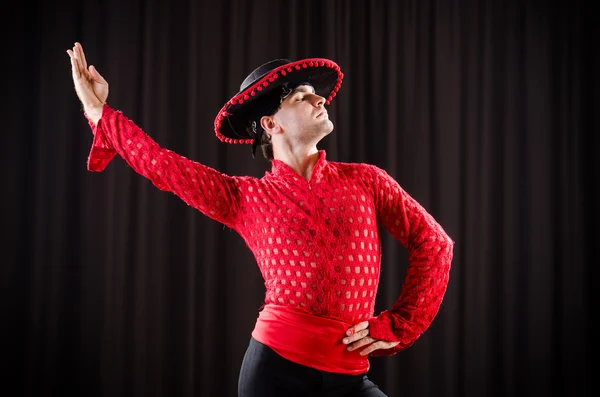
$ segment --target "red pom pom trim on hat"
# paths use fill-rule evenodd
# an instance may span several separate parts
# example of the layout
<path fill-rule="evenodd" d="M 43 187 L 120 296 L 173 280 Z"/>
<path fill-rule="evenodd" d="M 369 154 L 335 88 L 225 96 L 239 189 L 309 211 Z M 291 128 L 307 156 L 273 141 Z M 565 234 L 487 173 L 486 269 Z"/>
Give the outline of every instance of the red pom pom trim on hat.
<path fill-rule="evenodd" d="M 220 132 L 221 126 L 225 118 L 232 115 L 226 110 L 231 106 L 243 103 L 256 95 L 256 91 L 262 91 L 264 87 L 268 87 L 269 83 L 275 81 L 279 76 L 279 72 L 283 77 L 296 70 L 301 70 L 308 67 L 325 67 L 330 68 L 336 71 L 338 75 L 336 84 L 326 100 L 326 105 L 329 105 L 339 89 L 341 87 L 343 76 L 339 66 L 333 62 L 320 59 L 307 59 L 288 64 L 275 69 L 266 75 L 260 80 L 244 91 L 238 94 L 230 100 L 222 107 L 217 116 L 214 123 L 215 134 L 220 141 L 232 144 L 252 144 L 254 139 L 235 139 L 227 137 Z"/>

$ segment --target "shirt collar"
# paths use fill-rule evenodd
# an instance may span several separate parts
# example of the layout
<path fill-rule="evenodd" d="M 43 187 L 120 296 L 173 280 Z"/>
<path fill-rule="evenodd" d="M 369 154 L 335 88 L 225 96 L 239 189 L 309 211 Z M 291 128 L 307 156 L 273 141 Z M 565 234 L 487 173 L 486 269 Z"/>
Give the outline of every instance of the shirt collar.
<path fill-rule="evenodd" d="M 278 159 L 274 159 L 271 161 L 272 165 L 271 173 L 276 176 L 290 176 L 300 178 L 297 172 L 284 162 Z M 311 181 L 318 181 L 322 178 L 323 170 L 327 164 L 326 155 L 326 151 L 323 149 L 318 150 L 319 157 L 317 161 L 314 166 L 311 176 Z"/>

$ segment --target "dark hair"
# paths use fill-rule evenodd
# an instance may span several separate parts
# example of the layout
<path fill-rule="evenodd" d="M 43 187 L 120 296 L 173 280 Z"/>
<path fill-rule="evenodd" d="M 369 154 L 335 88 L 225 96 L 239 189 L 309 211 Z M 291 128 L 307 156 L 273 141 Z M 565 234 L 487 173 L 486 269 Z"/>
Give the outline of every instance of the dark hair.
<path fill-rule="evenodd" d="M 261 124 L 261 118 L 265 116 L 271 116 L 278 111 L 282 100 L 281 94 L 282 90 L 275 90 L 275 91 L 267 95 L 248 109 L 248 113 L 252 115 L 248 122 L 247 131 L 248 135 L 253 136 L 258 140 L 257 144 L 261 146 L 264 158 L 270 161 L 274 158 L 272 142 L 269 136 L 265 132 Z"/>

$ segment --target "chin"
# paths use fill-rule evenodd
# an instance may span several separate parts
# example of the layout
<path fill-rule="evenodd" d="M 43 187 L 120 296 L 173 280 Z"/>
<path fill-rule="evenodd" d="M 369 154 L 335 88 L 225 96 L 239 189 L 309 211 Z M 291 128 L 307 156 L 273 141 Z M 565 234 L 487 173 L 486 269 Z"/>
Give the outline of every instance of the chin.
<path fill-rule="evenodd" d="M 334 129 L 334 125 L 331 121 L 327 120 L 327 122 L 322 124 L 317 128 L 315 128 L 313 133 L 314 133 L 315 138 L 319 139 L 319 140 L 324 137 L 329 135 Z"/>

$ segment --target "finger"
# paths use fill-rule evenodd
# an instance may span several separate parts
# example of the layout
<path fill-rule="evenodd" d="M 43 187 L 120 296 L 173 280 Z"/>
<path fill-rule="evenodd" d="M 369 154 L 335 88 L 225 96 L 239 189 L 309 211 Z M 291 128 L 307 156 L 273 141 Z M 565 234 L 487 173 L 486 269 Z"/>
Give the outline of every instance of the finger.
<path fill-rule="evenodd" d="M 79 69 L 78 68 L 76 62 L 75 56 L 72 50 L 67 50 L 68 55 L 69 53 L 72 69 L 73 78 L 74 80 L 80 77 Z"/>
<path fill-rule="evenodd" d="M 78 42 L 75 43 L 77 49 L 79 53 L 79 56 L 81 60 L 83 68 L 86 69 L 87 69 L 87 63 L 84 52 L 83 51 L 82 45 Z"/>
<path fill-rule="evenodd" d="M 394 347 L 399 344 L 399 342 L 395 342 L 377 341 L 365 349 L 360 352 L 361 355 L 364 355 L 369 354 L 376 350 L 381 349 L 388 349 Z"/>
<path fill-rule="evenodd" d="M 74 44 L 73 50 L 76 56 L 77 62 L 81 76 L 87 80 L 91 79 L 84 63 L 84 59 L 82 57 L 82 52 L 79 47 L 77 42 Z"/>
<path fill-rule="evenodd" d="M 365 337 L 350 345 L 350 346 L 346 349 L 350 351 L 358 349 L 362 347 L 373 343 L 377 341 L 376 340 L 370 337 Z"/>
<path fill-rule="evenodd" d="M 369 331 L 370 330 L 367 329 L 359 331 L 355 333 L 351 336 L 346 337 L 342 340 L 344 344 L 349 344 L 356 341 L 364 338 L 368 336 L 369 335 Z"/>
<path fill-rule="evenodd" d="M 78 76 L 80 76 L 82 75 L 82 71 L 81 64 L 77 51 L 75 45 L 72 50 L 73 54 L 73 59 L 75 60 L 75 64 L 77 69 Z"/>
<path fill-rule="evenodd" d="M 364 321 L 360 323 L 359 323 L 348 329 L 346 334 L 349 336 L 350 336 L 356 333 L 357 332 L 368 328 L 369 324 L 369 322 L 368 321 Z"/>
<path fill-rule="evenodd" d="M 386 343 L 382 341 L 378 341 L 371 344 L 366 348 L 360 352 L 360 355 L 367 355 L 371 353 L 376 350 L 386 348 Z"/>
<path fill-rule="evenodd" d="M 91 76 L 88 70 L 87 69 L 84 65 L 84 61 L 82 58 L 82 53 L 79 49 L 77 43 L 76 44 L 73 48 L 73 53 L 74 51 L 77 66 L 79 71 L 79 75 L 84 79 L 89 81 L 90 79 L 91 81 Z"/>

